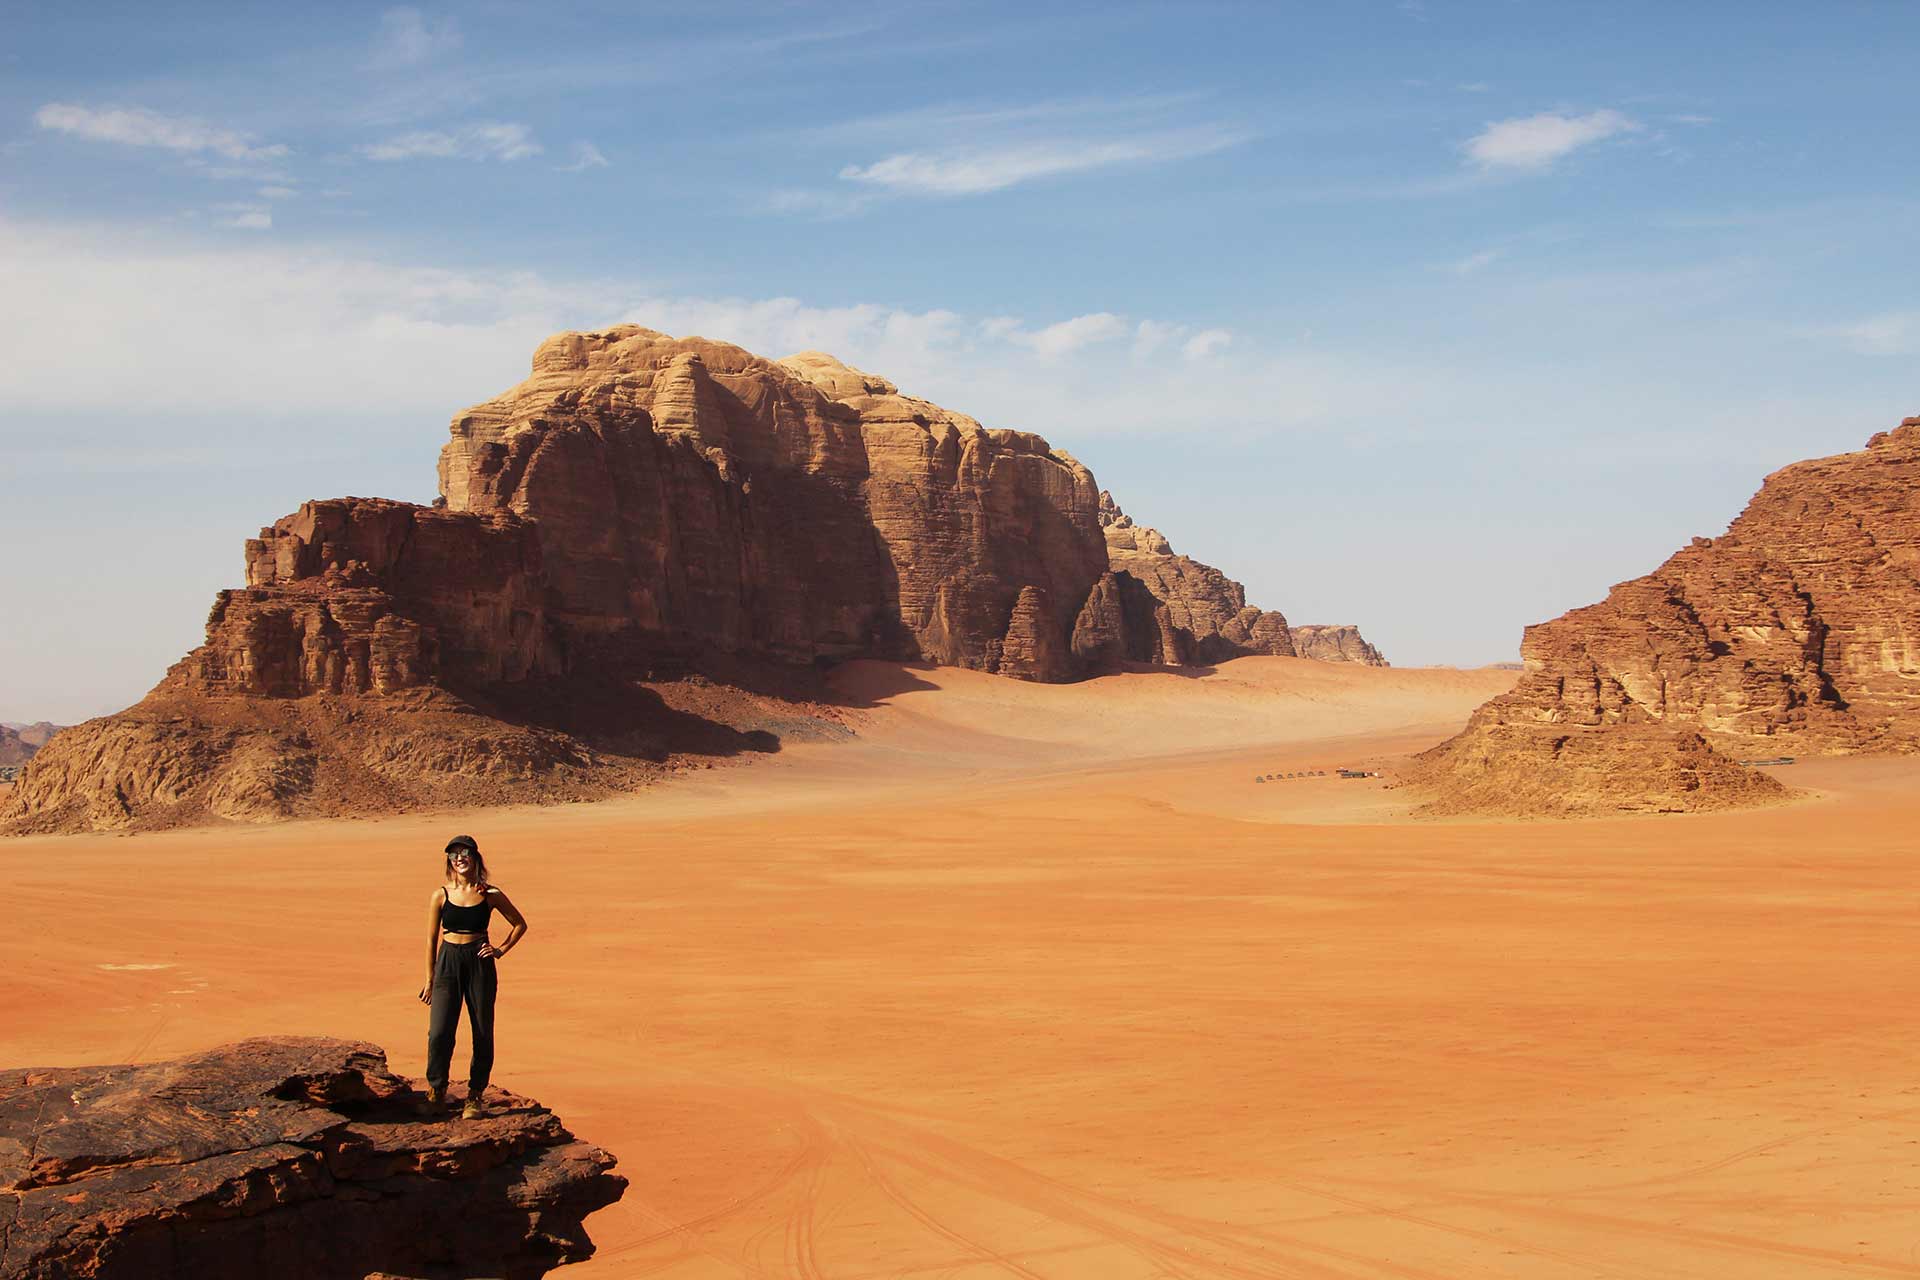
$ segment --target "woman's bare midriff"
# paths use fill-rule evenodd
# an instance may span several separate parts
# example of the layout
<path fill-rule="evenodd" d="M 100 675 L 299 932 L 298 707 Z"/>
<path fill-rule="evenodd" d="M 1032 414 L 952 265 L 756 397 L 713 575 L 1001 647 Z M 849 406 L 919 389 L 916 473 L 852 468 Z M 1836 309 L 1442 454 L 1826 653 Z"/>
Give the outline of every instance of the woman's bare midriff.
<path fill-rule="evenodd" d="M 457 945 L 465 945 L 487 941 L 487 933 L 459 933 L 443 931 L 441 935 L 441 942 Z"/>

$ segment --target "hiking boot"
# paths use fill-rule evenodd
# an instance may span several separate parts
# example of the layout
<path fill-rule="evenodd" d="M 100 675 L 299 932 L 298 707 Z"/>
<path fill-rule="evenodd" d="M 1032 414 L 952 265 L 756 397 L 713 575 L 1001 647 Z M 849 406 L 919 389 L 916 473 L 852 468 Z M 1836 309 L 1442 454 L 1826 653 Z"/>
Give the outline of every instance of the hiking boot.
<path fill-rule="evenodd" d="M 416 1104 L 416 1110 L 422 1114 L 432 1115 L 444 1111 L 446 1104 L 446 1088 L 442 1086 L 429 1086 L 422 1100 Z"/>
<path fill-rule="evenodd" d="M 481 1101 L 476 1097 L 469 1097 L 462 1108 L 461 1115 L 463 1119 L 472 1120 L 483 1118 L 484 1113 Z"/>

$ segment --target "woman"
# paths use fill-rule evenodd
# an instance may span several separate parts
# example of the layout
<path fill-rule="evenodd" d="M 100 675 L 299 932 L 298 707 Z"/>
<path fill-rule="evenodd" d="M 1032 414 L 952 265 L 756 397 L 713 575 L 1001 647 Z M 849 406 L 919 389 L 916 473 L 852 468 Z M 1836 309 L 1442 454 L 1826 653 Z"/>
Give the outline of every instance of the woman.
<path fill-rule="evenodd" d="M 461 1003 L 467 1008 L 473 1043 L 468 1092 L 461 1116 L 475 1120 L 483 1114 L 481 1100 L 490 1076 L 493 1057 L 493 1013 L 497 984 L 496 961 L 515 947 L 527 931 L 526 919 L 502 891 L 489 883 L 485 863 L 472 836 L 458 835 L 446 845 L 445 883 L 430 897 L 429 978 L 418 998 L 431 1006 L 427 1070 L 429 1107 L 444 1106 Z M 512 927 L 502 945 L 492 946 L 487 933 L 490 915 L 496 908 Z"/>

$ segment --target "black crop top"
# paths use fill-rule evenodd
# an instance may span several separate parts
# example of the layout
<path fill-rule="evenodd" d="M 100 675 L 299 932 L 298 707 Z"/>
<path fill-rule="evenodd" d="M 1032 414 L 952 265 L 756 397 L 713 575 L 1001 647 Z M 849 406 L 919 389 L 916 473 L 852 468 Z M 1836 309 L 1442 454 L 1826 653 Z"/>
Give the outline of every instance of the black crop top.
<path fill-rule="evenodd" d="M 464 933 L 486 933 L 494 905 L 488 896 L 481 903 L 470 906 L 461 906 L 454 904 L 448 898 L 443 898 L 440 919 L 442 929 L 449 932 Z"/>

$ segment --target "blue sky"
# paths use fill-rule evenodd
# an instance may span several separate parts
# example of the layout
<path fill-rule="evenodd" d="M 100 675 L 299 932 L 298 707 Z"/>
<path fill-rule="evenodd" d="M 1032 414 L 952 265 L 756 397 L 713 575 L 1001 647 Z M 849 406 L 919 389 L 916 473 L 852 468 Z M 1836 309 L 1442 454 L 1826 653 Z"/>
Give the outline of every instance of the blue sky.
<path fill-rule="evenodd" d="M 355 493 L 427 500 L 448 417 L 514 383 L 546 332 L 626 321 L 738 342 L 771 357 L 817 346 L 990 424 L 1037 430 L 1082 459 L 1128 510 L 1298 622 L 1355 622 L 1399 664 L 1510 660 L 1524 626 L 1596 598 L 1699 533 L 1718 533 L 1772 468 L 1853 447 L 1920 407 L 1918 137 L 1910 78 L 1920 7 L 1906 4 L 1354 3 L 1339 4 L 143 6 L 8 5 L 0 40 L 0 468 L 0 719 L 78 719 L 132 702 L 197 640 L 214 590 L 240 582 L 242 539 L 310 497 Z"/>

